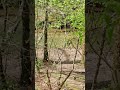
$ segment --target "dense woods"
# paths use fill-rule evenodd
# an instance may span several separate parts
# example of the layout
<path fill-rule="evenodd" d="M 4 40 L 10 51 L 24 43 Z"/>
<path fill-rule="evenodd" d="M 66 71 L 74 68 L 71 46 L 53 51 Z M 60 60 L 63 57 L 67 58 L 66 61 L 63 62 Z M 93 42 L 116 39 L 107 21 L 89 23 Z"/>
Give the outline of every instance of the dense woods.
<path fill-rule="evenodd" d="M 120 2 L 117 0 L 110 0 L 109 2 L 106 0 L 92 0 L 94 1 L 86 0 L 25 0 L 0 0 L 0 90 L 120 90 L 120 43 L 120 29 L 119 24 L 120 8 Z"/>

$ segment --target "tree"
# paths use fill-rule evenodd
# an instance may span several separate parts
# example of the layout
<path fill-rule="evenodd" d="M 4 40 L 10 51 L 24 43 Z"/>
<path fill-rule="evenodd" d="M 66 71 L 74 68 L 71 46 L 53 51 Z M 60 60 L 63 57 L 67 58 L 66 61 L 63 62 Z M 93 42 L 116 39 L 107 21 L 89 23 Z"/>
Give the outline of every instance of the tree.
<path fill-rule="evenodd" d="M 28 88 L 28 86 L 30 86 L 32 82 L 31 81 L 31 67 L 30 52 L 30 19 L 29 14 L 30 16 L 30 12 L 29 8 L 30 10 L 29 6 L 30 0 L 28 3 L 27 1 L 29 0 L 23 0 L 23 6 L 22 19 L 23 31 L 22 42 L 21 57 L 21 64 L 22 68 L 21 77 L 21 87 L 23 87 L 27 90 Z"/>
<path fill-rule="evenodd" d="M 84 2 L 85 4 L 84 0 L 63 0 L 65 1 L 57 0 L 34 0 L 36 1 L 35 5 L 36 3 L 36 18 L 37 16 L 36 24 L 37 28 L 38 26 L 41 27 L 40 26 L 42 27 L 42 24 L 44 24 L 44 29 L 43 27 L 44 31 L 44 59 L 42 60 L 47 61 L 48 59 L 48 42 L 47 44 L 48 35 L 47 37 L 48 28 L 53 28 L 62 29 L 60 30 L 65 29 L 65 31 L 67 31 L 67 27 L 70 29 L 68 30 L 75 31 L 75 33 L 80 39 L 80 43 L 84 42 L 84 38 L 83 38 L 85 34 L 84 35 L 85 29 L 85 20 L 84 16 L 85 18 L 84 11 L 85 7 Z M 39 16 L 43 18 L 39 18 L 39 21 L 38 18 L 39 12 L 37 11 L 40 11 L 41 16 Z M 48 26 L 49 21 L 50 23 Z M 43 28 L 39 28 L 40 29 L 41 29 Z M 44 12 L 45 10 L 45 14 Z M 49 16 L 48 14 L 49 12 Z"/>
<path fill-rule="evenodd" d="M 48 9 L 47 11 L 48 7 L 47 9 L 48 4 L 48 0 L 46 0 L 45 5 L 46 9 L 45 10 L 45 18 L 44 31 L 44 57 L 43 61 L 45 62 L 48 61 L 48 41 L 47 43 L 48 37 L 48 33 L 47 35 L 48 29 Z"/>

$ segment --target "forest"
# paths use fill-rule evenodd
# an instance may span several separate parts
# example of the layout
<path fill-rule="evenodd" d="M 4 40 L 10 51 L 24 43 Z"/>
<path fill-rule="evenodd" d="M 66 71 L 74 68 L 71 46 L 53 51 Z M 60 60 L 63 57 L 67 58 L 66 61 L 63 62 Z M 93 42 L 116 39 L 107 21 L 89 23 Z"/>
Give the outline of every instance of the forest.
<path fill-rule="evenodd" d="M 36 47 L 36 57 L 37 57 L 35 65 L 36 73 L 36 82 L 35 80 L 36 86 L 36 90 L 63 90 L 65 89 L 70 90 L 68 89 L 77 90 L 84 90 L 85 84 L 84 85 L 85 79 L 85 75 L 84 60 L 85 62 L 84 56 L 85 28 L 85 4 L 84 0 L 63 0 L 65 1 L 59 0 L 35 0 L 35 25 L 36 29 L 35 33 Z"/>
<path fill-rule="evenodd" d="M 0 0 L 0 90 L 120 90 L 120 27 L 119 23 L 120 9 L 120 1 L 116 0 L 109 0 L 109 2 L 106 0 L 59 0 Z"/>

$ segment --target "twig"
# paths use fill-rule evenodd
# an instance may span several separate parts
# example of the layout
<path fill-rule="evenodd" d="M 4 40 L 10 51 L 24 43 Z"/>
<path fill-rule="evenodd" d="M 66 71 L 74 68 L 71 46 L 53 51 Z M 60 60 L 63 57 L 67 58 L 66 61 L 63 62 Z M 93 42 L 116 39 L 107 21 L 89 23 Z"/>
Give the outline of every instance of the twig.
<path fill-rule="evenodd" d="M 103 38 L 100 50 L 100 54 L 97 65 L 97 67 L 94 78 L 92 85 L 92 86 L 91 90 L 95 90 L 94 89 L 97 79 L 99 73 L 101 62 L 101 57 L 100 56 L 104 55 L 103 54 L 104 47 L 105 43 L 106 32 L 106 28 L 103 33 Z"/>
<path fill-rule="evenodd" d="M 74 63 L 76 59 L 77 53 L 78 49 L 77 51 L 79 43 L 79 39 L 78 38 L 77 49 L 76 47 L 75 57 L 73 61 L 73 69 L 72 69 L 64 80 L 61 84 L 58 90 L 61 90 L 63 86 L 72 73 L 74 69 Z"/>
<path fill-rule="evenodd" d="M 106 59 L 101 56 L 100 55 L 94 48 L 88 39 L 88 42 L 91 48 L 94 52 L 94 53 L 100 57 L 101 57 L 101 58 L 112 71 L 114 70 L 112 66 L 110 65 Z"/>
<path fill-rule="evenodd" d="M 75 56 L 73 62 L 73 69 L 74 71 L 74 66 L 77 55 L 78 48 L 79 44 L 79 40 L 78 38 L 77 48 L 76 49 Z"/>
<path fill-rule="evenodd" d="M 47 68 L 47 72 L 48 84 L 49 89 L 52 90 L 51 82 L 49 74 L 49 70 Z"/>
<path fill-rule="evenodd" d="M 72 69 L 68 75 L 61 84 L 59 88 L 57 89 L 60 90 L 61 90 L 63 86 L 72 73 L 73 71 Z"/>

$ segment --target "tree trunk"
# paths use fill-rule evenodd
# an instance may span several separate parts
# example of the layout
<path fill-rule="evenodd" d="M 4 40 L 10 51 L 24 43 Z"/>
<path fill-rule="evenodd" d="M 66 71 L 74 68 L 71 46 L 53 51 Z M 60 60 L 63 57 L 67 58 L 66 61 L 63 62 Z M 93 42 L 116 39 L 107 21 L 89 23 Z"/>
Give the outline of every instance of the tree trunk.
<path fill-rule="evenodd" d="M 48 40 L 47 42 L 48 38 L 48 13 L 47 8 L 48 2 L 46 2 L 46 9 L 45 14 L 45 18 L 44 31 L 44 57 L 43 62 L 48 62 Z"/>
<path fill-rule="evenodd" d="M 32 83 L 31 80 L 31 67 L 30 52 L 30 28 L 28 27 L 30 27 L 29 23 L 30 25 L 30 20 L 29 13 L 30 13 L 29 9 L 29 5 L 27 1 L 29 0 L 23 0 L 23 6 L 22 19 L 23 31 L 22 42 L 21 57 L 21 64 L 22 68 L 21 77 L 21 87 L 24 87 L 24 89 L 22 90 L 26 89 L 24 90 L 28 90 L 28 88 L 31 84 Z"/>

